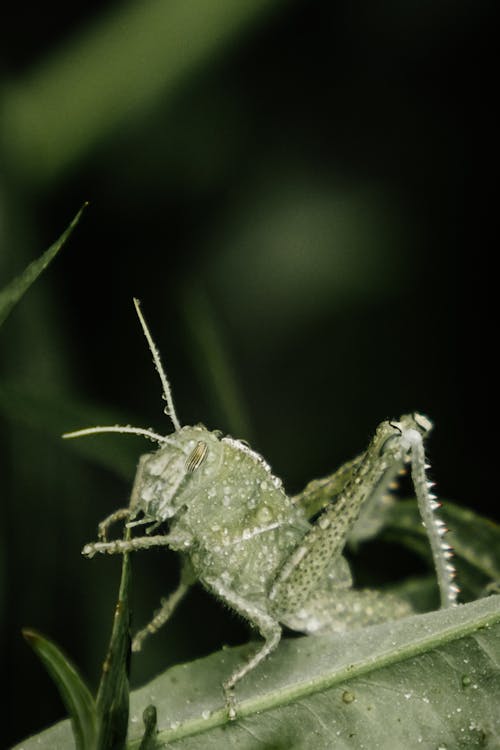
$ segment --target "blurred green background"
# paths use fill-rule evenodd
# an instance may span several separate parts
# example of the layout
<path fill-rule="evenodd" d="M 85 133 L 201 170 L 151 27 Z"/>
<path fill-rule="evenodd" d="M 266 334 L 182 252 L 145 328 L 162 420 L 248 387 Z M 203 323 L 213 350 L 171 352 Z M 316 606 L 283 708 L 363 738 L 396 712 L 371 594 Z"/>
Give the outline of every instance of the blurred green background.
<path fill-rule="evenodd" d="M 15 309 L 0 331 L 0 604 L 2 611 L 2 665 L 7 699 L 2 726 L 6 746 L 64 715 L 55 689 L 20 636 L 21 626 L 33 626 L 59 642 L 95 686 L 109 633 L 120 565 L 117 559 L 82 560 L 79 549 L 95 537 L 97 521 L 127 502 L 137 457 L 151 448 L 137 438 L 115 435 L 64 443 L 59 433 L 82 426 L 119 421 L 166 431 L 158 381 L 132 306 L 132 296 L 139 296 L 167 368 L 181 422 L 200 422 L 249 440 L 293 492 L 362 451 L 379 421 L 418 408 L 435 421 L 429 453 L 440 495 L 497 517 L 487 491 L 483 453 L 488 401 L 487 386 L 477 387 L 477 375 L 488 371 L 487 352 L 476 335 L 485 327 L 481 298 L 480 231 L 472 207 L 483 186 L 476 178 L 480 150 L 488 151 L 487 114 L 480 90 L 490 50 L 490 4 L 479 2 L 368 3 L 285 0 L 174 0 L 40 5 L 11 7 L 1 30 L 0 289 L 60 235 L 85 200 L 91 204 L 60 256 Z M 246 625 L 199 589 L 182 606 L 169 626 L 132 661 L 132 683 L 140 684 L 170 665 L 249 638 Z M 177 579 L 176 558 L 165 551 L 134 557 L 134 622 L 141 626 Z M 396 579 L 391 558 L 380 563 Z"/>

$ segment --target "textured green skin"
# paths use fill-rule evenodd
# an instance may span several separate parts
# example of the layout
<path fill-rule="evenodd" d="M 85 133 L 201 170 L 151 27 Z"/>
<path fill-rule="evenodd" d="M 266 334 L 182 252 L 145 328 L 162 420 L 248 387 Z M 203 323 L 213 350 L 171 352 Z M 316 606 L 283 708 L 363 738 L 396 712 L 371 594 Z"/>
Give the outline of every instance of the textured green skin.
<path fill-rule="evenodd" d="M 188 556 L 197 579 L 211 589 L 211 581 L 218 580 L 264 611 L 268 610 L 269 589 L 283 563 L 311 527 L 301 506 L 295 505 L 285 493 L 281 480 L 273 476 L 269 467 L 260 456 L 238 441 L 227 438 L 220 439 L 217 434 L 200 426 L 183 428 L 168 438 L 168 442 L 157 452 L 142 457 L 132 497 L 132 506 L 138 514 L 141 510 L 154 521 L 170 518 L 170 547 Z M 199 441 L 208 445 L 207 457 L 195 471 L 186 473 L 184 467 Z M 184 479 L 175 496 L 171 496 L 181 474 Z"/>
<path fill-rule="evenodd" d="M 165 601 L 150 623 L 136 635 L 131 649 L 140 650 L 143 639 L 163 626 L 196 579 L 257 628 L 265 641 L 255 655 L 222 683 L 230 719 L 236 716 L 233 692 L 235 685 L 277 647 L 282 633 L 281 623 L 305 633 L 341 631 L 403 616 L 411 610 L 405 601 L 373 591 L 353 591 L 349 566 L 341 554 L 349 535 L 356 541 L 371 537 L 378 530 L 387 492 L 405 463 L 411 463 L 412 478 L 421 515 L 428 534 L 443 606 L 454 606 L 458 589 L 452 582 L 454 568 L 448 561 L 451 549 L 442 539 L 445 524 L 434 518 L 433 511 L 438 507 L 427 480 L 423 441 L 433 424 L 422 414 L 403 415 L 398 422 L 382 421 L 366 451 L 328 477 L 311 482 L 300 495 L 290 499 L 264 459 L 241 442 L 199 426 L 182 427 L 175 412 L 170 387 L 137 299 L 134 304 L 162 383 L 165 411 L 176 431 L 165 439 L 147 429 L 122 426 L 88 428 L 66 434 L 66 438 L 106 432 L 138 433 L 161 444 L 159 451 L 141 456 L 129 507 L 120 509 L 99 524 L 99 541 L 84 546 L 83 555 L 122 553 L 164 545 L 181 552 L 182 564 L 179 586 Z M 146 525 L 146 535 L 107 542 L 108 528 L 117 521 L 128 519 L 128 526 Z M 151 533 L 167 520 L 170 532 L 155 536 Z M 319 511 L 319 516 L 313 525 L 307 520 Z"/>
<path fill-rule="evenodd" d="M 325 478 L 311 482 L 301 494 L 288 498 L 280 481 L 261 457 L 241 442 L 199 426 L 182 427 L 163 440 L 159 451 L 141 456 L 129 508 L 119 510 L 100 525 L 102 541 L 85 546 L 83 553 L 90 557 L 98 552 L 111 554 L 164 545 L 178 551 L 183 559 L 180 586 L 164 603 L 149 625 L 136 636 L 134 650 L 139 650 L 145 637 L 163 625 L 191 584 L 197 580 L 259 630 L 265 641 L 258 652 L 227 679 L 223 686 L 230 718 L 236 717 L 233 694 L 234 686 L 278 646 L 283 624 L 304 633 L 340 632 L 405 616 L 412 610 L 404 600 L 372 590 L 353 590 L 349 567 L 342 554 L 347 538 L 359 525 L 358 540 L 370 536 L 387 492 L 406 463 L 412 462 L 412 476 L 431 544 L 445 607 L 453 605 L 455 592 L 451 584 L 452 566 L 447 565 L 441 537 L 443 531 L 433 518 L 425 472 L 423 442 L 432 424 L 422 415 L 403 415 L 398 422 L 381 422 L 366 452 Z M 146 524 L 146 535 L 129 540 L 104 541 L 110 523 L 128 517 L 131 524 Z M 151 532 L 165 521 L 170 525 L 168 533 L 152 537 Z M 308 519 L 320 510 L 320 514 L 313 524 Z M 365 519 L 358 517 L 368 509 Z"/>
<path fill-rule="evenodd" d="M 311 524 L 307 517 L 311 510 L 311 492 L 309 484 L 302 496 L 292 499 L 286 495 L 281 480 L 274 476 L 266 461 L 242 442 L 224 437 L 201 426 L 185 427 L 169 436 L 158 451 L 141 457 L 131 500 L 132 517 L 143 514 L 156 526 L 158 522 L 169 521 L 168 546 L 187 557 L 193 570 L 193 577 L 261 629 L 261 619 L 266 616 L 304 632 L 339 631 L 408 614 L 409 608 L 405 603 L 374 591 L 355 592 L 350 589 L 352 581 L 347 564 L 341 555 L 347 536 L 375 482 L 386 474 L 395 457 L 375 462 L 356 459 L 355 470 L 341 468 L 330 480 L 319 480 L 315 501 L 321 496 L 323 508 L 333 495 L 338 496 L 335 512 L 330 505 L 331 521 L 324 512 L 317 524 Z M 201 441 L 207 446 L 206 458 L 193 472 L 185 470 L 191 455 Z M 401 458 L 390 473 L 390 479 L 403 463 Z M 385 433 L 378 438 L 381 443 L 387 438 Z M 360 495 L 360 483 L 367 486 Z"/>

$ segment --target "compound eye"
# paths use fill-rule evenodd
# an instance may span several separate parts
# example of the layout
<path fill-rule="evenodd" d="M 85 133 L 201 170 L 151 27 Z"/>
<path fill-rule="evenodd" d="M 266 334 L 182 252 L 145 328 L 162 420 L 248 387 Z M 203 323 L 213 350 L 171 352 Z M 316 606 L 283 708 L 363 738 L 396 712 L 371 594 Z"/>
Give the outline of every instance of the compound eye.
<path fill-rule="evenodd" d="M 208 448 L 207 444 L 202 441 L 199 441 L 187 459 L 185 465 L 186 471 L 190 472 L 194 472 L 202 464 L 206 457 L 208 452 Z"/>
<path fill-rule="evenodd" d="M 429 432 L 432 428 L 432 424 L 429 419 L 423 415 L 416 412 L 414 412 L 412 416 L 415 423 L 421 430 L 425 433 Z"/>

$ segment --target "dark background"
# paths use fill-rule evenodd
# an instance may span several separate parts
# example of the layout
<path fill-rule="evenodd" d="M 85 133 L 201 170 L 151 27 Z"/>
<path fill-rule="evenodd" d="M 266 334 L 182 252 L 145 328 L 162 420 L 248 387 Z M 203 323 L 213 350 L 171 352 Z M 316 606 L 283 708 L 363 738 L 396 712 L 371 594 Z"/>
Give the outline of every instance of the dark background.
<path fill-rule="evenodd" d="M 1 602 L 6 708 L 1 724 L 6 746 L 60 718 L 64 713 L 55 689 L 19 633 L 30 624 L 60 643 L 95 687 L 108 638 L 120 566 L 117 559 L 82 560 L 79 549 L 95 537 L 97 521 L 127 502 L 137 456 L 151 448 L 134 437 L 95 437 L 90 460 L 81 454 L 89 447 L 59 440 L 62 430 L 118 421 L 170 431 L 161 412 L 160 388 L 130 300 L 138 295 L 167 368 L 182 423 L 203 422 L 249 440 L 293 492 L 362 451 L 380 420 L 417 409 L 430 416 L 436 426 L 428 448 L 439 495 L 498 518 L 490 491 L 492 463 L 485 457 L 492 406 L 491 359 L 494 338 L 486 338 L 490 246 L 483 217 L 493 141 L 488 77 L 492 40 L 490 6 L 484 2 L 393 3 L 179 0 L 128 5 L 119 2 L 13 6 L 0 32 L 3 60 L 0 207 L 0 288 L 60 235 L 85 200 L 91 203 L 63 252 L 17 307 L 0 332 Z M 169 626 L 132 663 L 132 684 L 137 686 L 168 666 L 247 639 L 246 625 L 199 589 L 183 604 Z M 152 552 L 134 559 L 134 622 L 141 626 L 177 579 L 176 559 L 167 552 Z M 380 563 L 389 577 L 398 578 L 391 562 L 374 560 Z"/>

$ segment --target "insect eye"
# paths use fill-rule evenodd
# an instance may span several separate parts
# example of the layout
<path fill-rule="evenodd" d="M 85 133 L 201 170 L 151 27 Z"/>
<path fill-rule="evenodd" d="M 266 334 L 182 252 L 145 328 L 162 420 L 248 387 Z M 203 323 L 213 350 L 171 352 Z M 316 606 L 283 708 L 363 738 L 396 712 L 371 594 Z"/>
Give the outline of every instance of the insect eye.
<path fill-rule="evenodd" d="M 185 467 L 188 472 L 194 472 L 203 462 L 206 457 L 208 450 L 207 444 L 202 441 L 199 441 L 189 456 L 186 461 Z"/>
<path fill-rule="evenodd" d="M 415 423 L 420 429 L 424 434 L 428 432 L 432 429 L 432 423 L 424 415 L 414 412 L 412 416 Z"/>

